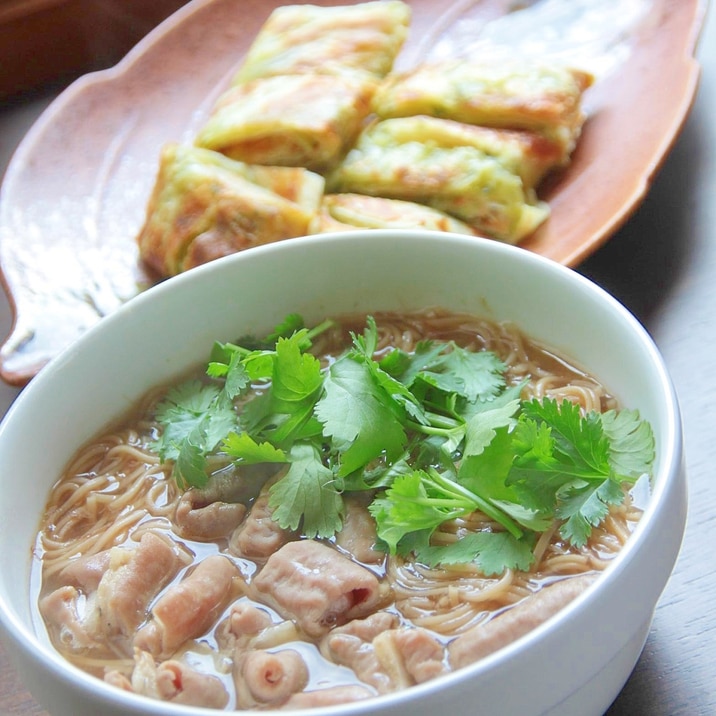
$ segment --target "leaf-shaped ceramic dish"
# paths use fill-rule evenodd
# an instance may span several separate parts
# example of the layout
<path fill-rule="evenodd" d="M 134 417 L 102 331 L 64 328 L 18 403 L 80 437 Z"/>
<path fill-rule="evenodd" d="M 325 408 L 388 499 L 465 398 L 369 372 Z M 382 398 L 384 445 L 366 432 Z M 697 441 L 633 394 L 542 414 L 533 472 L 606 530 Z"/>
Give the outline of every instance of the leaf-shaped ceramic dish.
<path fill-rule="evenodd" d="M 190 141 L 271 10 L 278 2 L 265 0 L 194 0 L 161 24 L 112 69 L 89 74 L 74 83 L 52 103 L 21 143 L 7 170 L 0 197 L 0 257 L 5 287 L 14 310 L 14 328 L 0 351 L 0 374 L 7 383 L 23 385 L 48 361 L 92 325 L 153 283 L 138 261 L 135 240 L 155 176 L 160 148 L 167 141 Z M 523 247 L 573 267 L 605 241 L 638 204 L 683 123 L 693 99 L 700 71 L 693 53 L 705 8 L 700 0 L 539 0 L 517 3 L 507 0 L 409 0 L 413 11 L 410 37 L 399 57 L 398 68 L 447 55 L 523 52 L 560 59 L 593 72 L 597 80 L 584 97 L 588 119 L 571 166 L 553 179 L 540 195 L 551 204 L 551 218 Z"/>

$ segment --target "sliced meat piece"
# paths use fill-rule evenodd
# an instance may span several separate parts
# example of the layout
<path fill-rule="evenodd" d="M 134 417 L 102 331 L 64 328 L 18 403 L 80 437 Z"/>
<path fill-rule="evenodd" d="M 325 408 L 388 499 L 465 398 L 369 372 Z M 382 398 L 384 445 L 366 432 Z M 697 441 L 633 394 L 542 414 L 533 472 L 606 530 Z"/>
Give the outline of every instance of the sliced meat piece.
<path fill-rule="evenodd" d="M 94 618 L 98 619 L 98 631 L 108 636 L 122 635 L 130 638 L 145 619 L 149 605 L 156 596 L 191 560 L 190 554 L 173 541 L 152 532 L 144 532 L 136 549 L 114 548 L 110 551 L 110 564 L 98 585 Z"/>
<path fill-rule="evenodd" d="M 286 543 L 297 538 L 297 534 L 290 530 L 283 529 L 272 517 L 272 511 L 269 507 L 269 489 L 274 480 L 270 480 L 264 487 L 254 502 L 246 518 L 231 535 L 229 543 L 229 549 L 232 554 L 253 560 L 263 562 Z"/>
<path fill-rule="evenodd" d="M 376 576 L 369 570 L 353 562 L 335 549 L 315 540 L 301 540 L 288 543 L 272 555 L 252 582 L 251 587 L 258 601 L 263 601 L 287 619 L 292 619 L 310 637 L 320 637 L 335 626 L 343 624 L 353 619 L 365 617 L 378 609 L 388 596 Z"/>
<path fill-rule="evenodd" d="M 216 676 L 200 672 L 177 660 L 170 660 L 155 664 L 154 658 L 148 652 L 135 649 L 135 665 L 130 684 L 130 689 L 137 693 L 167 702 L 209 708 L 222 709 L 226 707 L 229 701 L 229 693 L 220 679 Z M 111 682 L 122 687 L 123 683 L 121 679 L 113 678 Z"/>
<path fill-rule="evenodd" d="M 302 692 L 293 695 L 280 708 L 284 710 L 294 710 L 332 706 L 362 700 L 376 695 L 365 687 L 358 685 L 342 685 L 333 687 Z"/>
<path fill-rule="evenodd" d="M 367 564 L 381 564 L 385 559 L 385 553 L 375 549 L 377 538 L 376 524 L 374 519 L 363 502 L 359 498 L 351 497 L 344 500 L 345 510 L 345 515 L 342 529 L 336 535 L 336 544 L 354 557 L 357 561 Z"/>
<path fill-rule="evenodd" d="M 287 701 L 292 695 L 303 691 L 309 680 L 308 668 L 302 656 L 292 648 L 277 651 L 253 650 L 246 653 L 235 664 L 235 680 L 237 691 L 237 700 L 240 707 L 251 708 L 258 704 L 264 706 L 275 707 Z"/>
<path fill-rule="evenodd" d="M 448 647 L 449 663 L 453 670 L 471 664 L 496 651 L 529 632 L 554 615 L 591 585 L 597 576 L 591 574 L 562 580 L 542 589 L 491 620 L 473 627 L 453 640 Z"/>
<path fill-rule="evenodd" d="M 157 601 L 151 611 L 151 620 L 138 631 L 134 640 L 135 646 L 150 652 L 157 658 L 170 656 L 185 642 L 205 634 L 214 624 L 235 594 L 235 579 L 240 578 L 240 572 L 231 560 L 221 555 L 212 555 L 204 559 L 179 583 L 170 587 Z"/>

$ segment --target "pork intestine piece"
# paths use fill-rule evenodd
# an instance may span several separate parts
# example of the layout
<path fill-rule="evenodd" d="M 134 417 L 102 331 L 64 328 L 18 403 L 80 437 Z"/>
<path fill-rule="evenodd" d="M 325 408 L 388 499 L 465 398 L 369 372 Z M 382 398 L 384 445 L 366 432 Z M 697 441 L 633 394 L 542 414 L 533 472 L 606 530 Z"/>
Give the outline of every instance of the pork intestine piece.
<path fill-rule="evenodd" d="M 71 564 L 59 574 L 70 583 L 55 590 L 40 600 L 40 610 L 49 626 L 57 628 L 60 641 L 71 651 L 106 650 L 102 645 L 108 639 L 121 646 L 116 637 L 131 638 L 139 625 L 144 621 L 150 603 L 171 580 L 191 561 L 191 557 L 185 549 L 170 539 L 147 530 L 135 547 L 115 547 L 98 554 L 82 558 Z"/>
<path fill-rule="evenodd" d="M 241 708 L 254 708 L 258 705 L 275 707 L 287 701 L 293 694 L 303 691 L 309 681 L 309 670 L 303 658 L 295 649 L 283 649 L 275 651 L 252 650 L 239 654 L 234 663 L 234 679 L 237 695 L 237 705 Z"/>
<path fill-rule="evenodd" d="M 247 644 L 264 630 L 270 627 L 274 623 L 269 612 L 246 601 L 236 601 L 231 607 L 228 614 L 217 626 L 215 632 L 215 637 L 220 650 L 227 652 L 233 652 Z"/>
<path fill-rule="evenodd" d="M 558 581 L 541 589 L 489 621 L 478 624 L 454 639 L 448 647 L 449 665 L 454 670 L 473 663 L 505 646 L 531 631 L 561 610 L 591 585 L 596 578 L 595 574 L 587 574 Z"/>
<path fill-rule="evenodd" d="M 150 620 L 137 633 L 134 640 L 135 647 L 148 651 L 158 658 L 171 656 L 180 646 L 189 640 L 197 638 L 209 631 L 241 587 L 241 578 L 239 570 L 229 558 L 219 555 L 212 555 L 202 560 L 183 580 L 168 588 L 152 607 Z"/>
<path fill-rule="evenodd" d="M 396 685 L 381 663 L 374 647 L 373 640 L 380 634 L 396 627 L 399 620 L 397 615 L 386 611 L 379 611 L 363 619 L 355 619 L 330 631 L 320 642 L 320 651 L 330 661 L 350 668 L 362 682 L 369 685 L 379 693 L 387 693 L 396 689 Z"/>
<path fill-rule="evenodd" d="M 107 635 L 121 634 L 129 637 L 145 619 L 148 606 L 153 598 L 171 581 L 181 568 L 189 563 L 190 555 L 172 540 L 147 531 L 141 537 L 138 548 L 134 550 L 116 548 L 111 550 L 109 568 L 102 577 L 97 589 L 96 613 L 101 625 L 100 630 Z"/>
<path fill-rule="evenodd" d="M 174 522 L 175 527 L 182 537 L 189 539 L 210 541 L 228 537 L 241 522 L 245 515 L 247 510 L 246 506 L 241 503 L 231 503 L 219 501 L 214 501 L 203 505 L 199 494 L 192 490 L 187 490 L 182 495 L 177 505 Z"/>
<path fill-rule="evenodd" d="M 386 631 L 375 637 L 372 644 L 382 668 L 401 689 L 428 681 L 450 671 L 445 659 L 445 648 L 434 635 L 424 628 L 407 626 Z"/>
<path fill-rule="evenodd" d="M 409 626 L 401 626 L 397 615 L 387 612 L 378 612 L 362 620 L 354 620 L 329 632 L 321 641 L 321 652 L 326 657 L 353 670 L 361 681 L 374 688 L 379 693 L 388 693 L 427 681 L 448 671 L 444 646 L 434 635 L 424 628 Z"/>
<path fill-rule="evenodd" d="M 209 708 L 222 709 L 226 707 L 229 701 L 229 692 L 218 677 L 201 672 L 178 660 L 168 660 L 157 664 L 150 653 L 135 648 L 135 665 L 130 678 L 116 670 L 108 671 L 104 678 L 105 682 L 122 689 L 167 702 Z"/>
<path fill-rule="evenodd" d="M 293 695 L 279 708 L 283 710 L 294 710 L 332 706 L 359 701 L 376 695 L 369 688 L 358 685 L 341 685 L 337 686 L 301 692 Z"/>
<path fill-rule="evenodd" d="M 273 510 L 269 506 L 270 496 L 269 491 L 271 486 L 275 483 L 275 479 L 271 479 L 262 489 L 244 520 L 231 535 L 229 541 L 229 551 L 236 556 L 243 557 L 263 563 L 274 553 L 286 543 L 299 537 L 295 531 L 282 528 L 273 518 Z"/>
<path fill-rule="evenodd" d="M 363 501 L 356 497 L 348 497 L 344 499 L 345 513 L 341 530 L 336 533 L 336 544 L 359 562 L 366 564 L 382 564 L 385 559 L 385 553 L 375 549 L 378 541 L 376 523 Z"/>
<path fill-rule="evenodd" d="M 366 568 L 355 563 L 335 549 L 315 540 L 299 540 L 286 544 L 269 558 L 265 565 L 253 579 L 249 588 L 255 599 L 265 603 L 287 619 L 292 619 L 310 637 L 320 637 L 334 627 L 356 618 L 362 618 L 376 611 L 388 597 L 376 576 Z"/>

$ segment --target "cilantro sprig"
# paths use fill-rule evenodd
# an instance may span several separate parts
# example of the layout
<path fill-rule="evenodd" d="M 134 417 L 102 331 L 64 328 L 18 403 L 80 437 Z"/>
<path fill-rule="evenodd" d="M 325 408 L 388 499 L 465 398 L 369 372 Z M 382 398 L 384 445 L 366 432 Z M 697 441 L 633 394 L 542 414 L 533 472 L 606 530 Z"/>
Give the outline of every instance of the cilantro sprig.
<path fill-rule="evenodd" d="M 154 445 L 162 460 L 173 463 L 173 474 L 181 487 L 204 487 L 210 478 L 212 460 L 238 465 L 284 464 L 286 468 L 269 490 L 273 516 L 283 528 L 300 529 L 309 537 L 332 537 L 342 526 L 344 492 L 370 489 L 375 495 L 369 508 L 386 551 L 395 554 L 411 554 L 429 565 L 476 562 L 485 574 L 499 574 L 508 568 L 529 569 L 537 536 L 557 520 L 562 537 L 575 546 L 584 546 L 593 528 L 602 522 L 611 506 L 624 500 L 624 488 L 650 472 L 654 456 L 654 439 L 650 425 L 634 410 L 584 413 L 570 401 L 520 399 L 523 385 L 507 385 L 505 364 L 494 353 L 469 351 L 451 342 L 423 341 L 410 354 L 396 348 L 377 357 L 378 328 L 369 316 L 362 335 L 351 334 L 350 348 L 324 368 L 310 350 L 316 337 L 336 325 L 330 320 L 308 330 L 299 315 L 293 313 L 265 339 L 243 339 L 235 343 L 215 343 L 207 368 L 207 381 L 191 380 L 169 390 L 155 412 L 164 431 Z M 449 546 L 432 545 L 431 536 L 445 522 L 480 510 L 495 524 L 493 530 L 465 536 Z M 237 470 L 237 479 L 254 479 Z"/>

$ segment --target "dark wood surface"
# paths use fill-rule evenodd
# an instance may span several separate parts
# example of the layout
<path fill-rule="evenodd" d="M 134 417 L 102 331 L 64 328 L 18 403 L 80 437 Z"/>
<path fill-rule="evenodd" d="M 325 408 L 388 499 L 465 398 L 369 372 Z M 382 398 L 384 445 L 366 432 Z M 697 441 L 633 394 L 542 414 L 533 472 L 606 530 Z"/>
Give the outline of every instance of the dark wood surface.
<path fill-rule="evenodd" d="M 642 321 L 660 347 L 675 382 L 684 417 L 690 500 L 688 524 L 680 558 L 657 608 L 649 637 L 639 663 L 619 696 L 608 712 L 608 716 L 706 716 L 716 713 L 716 563 L 713 558 L 716 521 L 716 487 L 712 484 L 716 455 L 716 16 L 709 12 L 697 52 L 703 68 L 699 92 L 689 119 L 642 205 L 616 236 L 577 269 L 613 293 Z M 0 172 L 4 169 L 18 141 L 61 87 L 39 93 L 20 95 L 3 102 L 0 112 Z M 25 690 L 6 653 L 0 649 L 0 713 L 27 716 L 44 714 Z M 6 300 L 0 295 L 0 333 L 7 334 L 11 319 Z M 19 392 L 0 383 L 0 415 Z M 624 131 L 639 131 L 638 127 L 624 127 Z"/>

